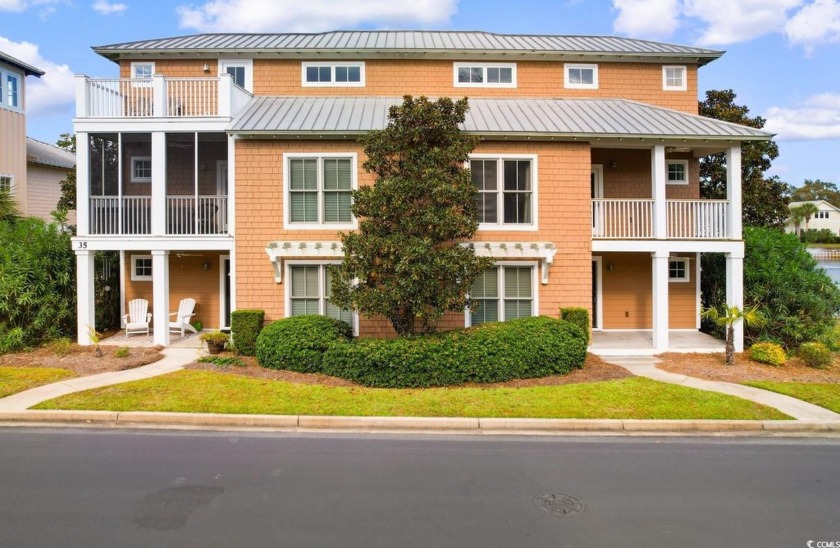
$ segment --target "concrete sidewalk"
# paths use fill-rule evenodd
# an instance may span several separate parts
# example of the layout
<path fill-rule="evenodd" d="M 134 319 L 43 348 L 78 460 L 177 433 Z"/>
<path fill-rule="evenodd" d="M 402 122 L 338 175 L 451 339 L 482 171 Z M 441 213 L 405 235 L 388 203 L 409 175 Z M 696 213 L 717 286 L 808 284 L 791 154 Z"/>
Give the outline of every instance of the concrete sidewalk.
<path fill-rule="evenodd" d="M 705 380 L 665 371 L 656 367 L 659 360 L 651 356 L 610 356 L 602 358 L 610 363 L 621 366 L 637 376 L 649 378 L 653 380 L 714 392 L 730 395 L 772 407 L 798 420 L 813 421 L 840 421 L 840 415 L 824 408 L 784 395 L 760 389 L 727 382 Z"/>
<path fill-rule="evenodd" d="M 201 349 L 168 347 L 161 352 L 165 356 L 159 361 L 140 367 L 123 371 L 110 372 L 82 377 L 72 378 L 58 382 L 41 386 L 0 399 L 0 411 L 23 411 L 39 403 L 68 394 L 85 390 L 153 377 L 182 369 L 185 365 L 194 361 L 201 356 Z"/>

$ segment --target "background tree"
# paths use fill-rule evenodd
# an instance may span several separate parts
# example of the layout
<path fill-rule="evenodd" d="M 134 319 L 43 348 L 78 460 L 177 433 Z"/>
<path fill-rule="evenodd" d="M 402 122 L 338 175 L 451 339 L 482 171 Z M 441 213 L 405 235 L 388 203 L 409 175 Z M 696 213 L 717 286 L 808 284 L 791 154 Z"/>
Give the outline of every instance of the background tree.
<path fill-rule="evenodd" d="M 772 161 L 779 155 L 778 145 L 774 141 L 742 142 L 742 183 L 743 221 L 745 225 L 782 228 L 787 221 L 790 186 L 776 177 L 765 177 L 765 173 L 771 166 Z M 707 117 L 757 128 L 763 128 L 766 120 L 760 116 L 750 117 L 748 107 L 735 104 L 736 95 L 733 90 L 707 90 L 705 100 L 699 102 L 699 114 Z M 707 199 L 726 199 L 726 153 L 718 153 L 701 158 L 700 173 L 701 197 Z"/>
<path fill-rule="evenodd" d="M 60 181 L 61 195 L 56 208 L 60 212 L 65 212 L 76 209 L 76 171 L 72 170 L 67 172 L 66 178 Z M 76 153 L 76 138 L 75 134 L 63 133 L 56 143 L 57 146 L 74 154 Z"/>
<path fill-rule="evenodd" d="M 360 219 L 358 232 L 340 235 L 345 249 L 343 262 L 332 269 L 332 302 L 341 308 L 353 308 L 366 315 L 381 314 L 388 318 L 399 336 L 434 331 L 438 319 L 447 311 L 462 311 L 468 303 L 466 296 L 476 277 L 492 265 L 492 260 L 476 257 L 473 250 L 457 244 L 473 236 L 478 226 L 477 189 L 464 165 L 478 140 L 459 131 L 469 107 L 466 98 L 455 102 L 445 97 L 431 103 L 427 98 L 406 96 L 401 106 L 390 107 L 388 128 L 369 133 L 361 139 L 367 159 L 363 167 L 377 176 L 375 185 L 363 187 L 353 193 L 353 214 Z"/>
<path fill-rule="evenodd" d="M 804 218 L 803 214 L 799 207 L 790 207 L 790 220 L 794 227 L 794 233 L 798 236 L 800 232 L 800 227 Z"/>
<path fill-rule="evenodd" d="M 822 200 L 840 208 L 840 191 L 834 183 L 820 180 L 818 179 L 814 180 L 806 179 L 801 187 L 793 189 L 791 196 L 791 202 L 814 201 Z"/>

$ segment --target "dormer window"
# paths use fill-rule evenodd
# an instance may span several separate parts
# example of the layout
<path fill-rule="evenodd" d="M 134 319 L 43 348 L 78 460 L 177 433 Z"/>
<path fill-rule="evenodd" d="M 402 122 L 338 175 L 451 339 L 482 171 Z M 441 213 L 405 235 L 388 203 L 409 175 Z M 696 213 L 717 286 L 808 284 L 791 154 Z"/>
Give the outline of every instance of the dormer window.
<path fill-rule="evenodd" d="M 598 89 L 598 65 L 592 64 L 565 64 L 564 71 L 564 86 L 568 89 Z"/>
<path fill-rule="evenodd" d="M 319 86 L 326 87 L 338 86 L 355 87 L 363 87 L 365 84 L 365 66 L 364 62 L 354 62 L 350 63 L 344 62 L 325 63 L 321 62 L 304 62 L 302 65 L 302 86 L 315 87 Z"/>
<path fill-rule="evenodd" d="M 516 63 L 454 63 L 453 67 L 454 77 L 453 83 L 455 87 L 504 87 L 509 88 L 516 87 Z"/>

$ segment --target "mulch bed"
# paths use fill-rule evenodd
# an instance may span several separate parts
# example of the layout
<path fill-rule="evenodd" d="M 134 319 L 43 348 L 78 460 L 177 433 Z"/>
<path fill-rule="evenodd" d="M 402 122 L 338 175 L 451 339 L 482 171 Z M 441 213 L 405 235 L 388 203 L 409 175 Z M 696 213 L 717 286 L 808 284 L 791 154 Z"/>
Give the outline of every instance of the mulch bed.
<path fill-rule="evenodd" d="M 57 355 L 55 346 L 49 345 L 27 352 L 0 355 L 0 366 L 13 367 L 46 367 L 66 369 L 72 371 L 78 376 L 85 376 L 100 373 L 126 370 L 149 364 L 159 360 L 163 357 L 160 346 L 148 347 L 130 347 L 128 357 L 119 358 L 114 355 L 119 347 L 100 345 L 103 356 L 98 358 L 94 356 L 94 348 L 90 346 L 80 346 L 72 343 L 63 355 Z"/>
<path fill-rule="evenodd" d="M 837 359 L 828 369 L 818 369 L 810 367 L 797 358 L 790 359 L 784 366 L 771 366 L 752 361 L 744 353 L 736 354 L 735 363 L 731 366 L 725 365 L 725 355 L 721 353 L 717 354 L 690 354 L 666 353 L 656 356 L 662 361 L 656 366 L 666 371 L 704 379 L 737 383 L 762 380 L 786 382 L 840 383 L 840 364 Z"/>
<path fill-rule="evenodd" d="M 585 383 L 625 378 L 633 375 L 628 371 L 618 366 L 605 362 L 596 356 L 589 354 L 583 368 L 572 372 L 566 375 L 558 375 L 533 379 L 519 379 L 505 382 L 482 384 L 471 384 L 467 386 L 488 388 L 501 387 L 515 387 L 548 386 L 578 383 Z M 255 358 L 240 356 L 238 358 L 244 362 L 246 366 L 219 366 L 215 364 L 193 362 L 184 368 L 188 369 L 210 371 L 221 371 L 242 376 L 271 380 L 277 380 L 293 383 L 351 387 L 359 385 L 351 381 L 321 374 L 311 374 L 280 370 L 267 369 L 258 365 Z M 226 353 L 221 356 L 232 357 Z"/>

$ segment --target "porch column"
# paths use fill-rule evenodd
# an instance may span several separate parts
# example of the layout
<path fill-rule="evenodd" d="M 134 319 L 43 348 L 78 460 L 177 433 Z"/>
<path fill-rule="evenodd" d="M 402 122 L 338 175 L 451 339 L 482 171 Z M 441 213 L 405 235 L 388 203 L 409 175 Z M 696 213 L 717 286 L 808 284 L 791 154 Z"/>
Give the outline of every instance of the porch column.
<path fill-rule="evenodd" d="M 653 346 L 656 351 L 661 352 L 667 351 L 669 344 L 669 335 L 668 331 L 669 325 L 669 252 L 657 251 L 652 254 L 652 320 Z"/>
<path fill-rule="evenodd" d="M 654 201 L 653 208 L 653 237 L 656 239 L 667 239 L 667 228 L 666 179 L 666 170 L 665 145 L 657 145 L 652 148 L 651 155 L 652 197 Z"/>
<path fill-rule="evenodd" d="M 163 132 L 154 132 L 151 134 L 152 156 L 151 206 L 152 217 L 151 222 L 151 234 L 157 236 L 162 236 L 166 234 L 167 212 L 166 185 L 166 134 Z"/>
<path fill-rule="evenodd" d="M 742 177 L 741 146 L 739 142 L 738 145 L 728 148 L 726 155 L 727 197 L 729 203 L 727 224 L 730 229 L 729 238 L 737 240 L 742 240 Z"/>
<path fill-rule="evenodd" d="M 77 296 L 77 341 L 79 345 L 87 346 L 92 344 L 90 337 L 90 329 L 95 329 L 94 271 L 94 258 L 95 252 L 90 250 L 76 250 Z"/>
<path fill-rule="evenodd" d="M 725 254 L 726 274 L 726 304 L 729 308 L 735 306 L 742 310 L 744 305 L 743 300 L 744 295 L 743 286 L 743 263 L 744 253 L 743 248 L 739 251 Z M 743 321 L 739 320 L 734 325 L 734 346 L 736 352 L 743 352 L 744 348 L 744 330 Z"/>
<path fill-rule="evenodd" d="M 76 212 L 77 236 L 88 236 L 90 233 L 90 182 L 89 171 L 90 173 L 89 137 L 89 133 L 78 132 L 76 135 L 76 155 L 77 161 L 76 174 L 77 178 L 76 193 Z"/>
<path fill-rule="evenodd" d="M 153 291 L 153 344 L 166 346 L 170 343 L 169 332 L 169 310 L 170 306 L 169 297 L 169 264 L 168 260 L 169 254 L 169 250 L 152 250 Z"/>

